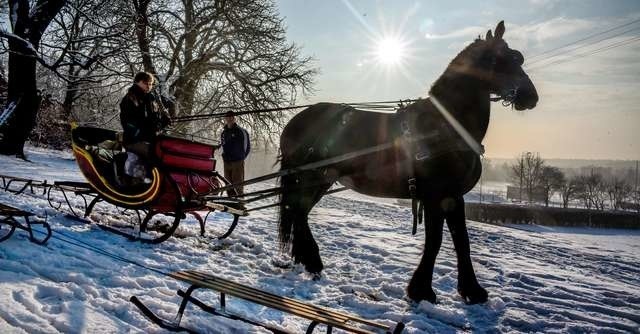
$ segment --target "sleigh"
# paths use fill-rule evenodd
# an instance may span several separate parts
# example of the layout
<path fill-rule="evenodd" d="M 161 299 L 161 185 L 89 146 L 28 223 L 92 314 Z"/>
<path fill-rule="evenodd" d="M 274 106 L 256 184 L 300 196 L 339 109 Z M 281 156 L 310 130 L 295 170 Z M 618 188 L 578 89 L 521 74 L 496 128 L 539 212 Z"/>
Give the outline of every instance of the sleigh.
<path fill-rule="evenodd" d="M 122 149 L 118 132 L 102 128 L 88 127 L 74 127 L 72 131 L 72 150 L 79 168 L 87 182 L 55 182 L 49 191 L 50 204 L 55 205 L 51 200 L 53 191 L 61 191 L 74 217 L 84 218 L 90 215 L 97 203 L 106 202 L 121 208 L 123 212 L 135 212 L 138 220 L 137 224 L 132 224 L 130 231 L 106 225 L 99 225 L 104 229 L 123 235 L 131 239 L 145 242 L 158 243 L 166 240 L 173 235 L 182 220 L 191 214 L 200 224 L 200 235 L 205 235 L 205 223 L 210 214 L 216 210 L 228 213 L 231 217 L 224 233 L 219 234 L 217 238 L 224 238 L 231 234 L 237 225 L 239 217 L 246 215 L 245 210 L 241 209 L 239 200 L 228 197 L 218 196 L 230 183 L 215 171 L 216 162 L 213 157 L 216 146 L 180 138 L 165 136 L 158 137 L 154 149 L 154 157 L 147 165 L 147 179 L 143 181 L 132 178 L 124 174 L 124 165 L 127 155 Z M 70 194 L 82 197 L 84 205 L 82 215 L 70 201 Z M 154 217 L 161 217 L 165 218 L 154 222 Z"/>

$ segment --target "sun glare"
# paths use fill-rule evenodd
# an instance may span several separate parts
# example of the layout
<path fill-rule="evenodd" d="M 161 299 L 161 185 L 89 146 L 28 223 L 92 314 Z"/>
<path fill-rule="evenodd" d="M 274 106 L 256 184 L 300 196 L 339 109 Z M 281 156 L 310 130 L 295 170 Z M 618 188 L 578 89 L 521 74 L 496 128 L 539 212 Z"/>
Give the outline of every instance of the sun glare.
<path fill-rule="evenodd" d="M 405 44 L 400 39 L 391 37 L 385 37 L 380 40 L 376 43 L 375 50 L 376 57 L 379 62 L 386 65 L 396 65 L 400 63 L 406 56 L 406 48 Z"/>

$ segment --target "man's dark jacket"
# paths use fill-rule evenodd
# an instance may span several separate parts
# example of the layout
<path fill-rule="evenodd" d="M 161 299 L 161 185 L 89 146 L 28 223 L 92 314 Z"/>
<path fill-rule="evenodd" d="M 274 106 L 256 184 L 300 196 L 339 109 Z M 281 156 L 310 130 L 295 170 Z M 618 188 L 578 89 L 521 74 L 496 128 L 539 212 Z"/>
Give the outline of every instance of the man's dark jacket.
<path fill-rule="evenodd" d="M 124 145 L 132 144 L 143 141 L 152 143 L 155 139 L 157 131 L 167 126 L 170 120 L 168 116 L 162 112 L 158 110 L 158 106 L 153 95 L 143 91 L 138 85 L 134 84 L 120 102 L 120 118 L 123 130 L 123 141 Z"/>
<path fill-rule="evenodd" d="M 248 155 L 250 151 L 250 144 L 249 135 L 247 131 L 234 123 L 231 127 L 225 125 L 221 135 L 221 142 L 223 150 L 222 156 L 224 161 L 228 161 L 231 162 L 244 160 Z"/>

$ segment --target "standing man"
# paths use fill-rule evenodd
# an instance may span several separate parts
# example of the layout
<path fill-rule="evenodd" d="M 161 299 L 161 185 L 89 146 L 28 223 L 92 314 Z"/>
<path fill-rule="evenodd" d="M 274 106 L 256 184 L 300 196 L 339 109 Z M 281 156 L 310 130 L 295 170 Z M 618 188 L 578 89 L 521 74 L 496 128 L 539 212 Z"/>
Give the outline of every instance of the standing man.
<path fill-rule="evenodd" d="M 170 124 L 170 118 L 166 113 L 163 108 L 160 108 L 153 94 L 150 93 L 154 84 L 154 78 L 152 74 L 145 72 L 138 72 L 134 78 L 134 82 L 120 102 L 120 118 L 123 131 L 123 145 L 127 152 L 127 160 L 125 163 L 125 173 L 136 178 L 145 178 L 145 165 L 149 163 L 153 150 L 157 133 Z M 144 160 L 139 163 L 139 159 Z"/>
<path fill-rule="evenodd" d="M 244 162 L 250 151 L 250 144 L 249 135 L 247 131 L 239 126 L 235 121 L 235 117 L 233 112 L 229 110 L 224 117 L 225 125 L 221 135 L 221 144 L 223 151 L 222 156 L 224 163 L 224 177 L 233 184 L 237 184 L 244 181 Z M 243 185 L 227 190 L 228 196 L 243 195 Z"/>

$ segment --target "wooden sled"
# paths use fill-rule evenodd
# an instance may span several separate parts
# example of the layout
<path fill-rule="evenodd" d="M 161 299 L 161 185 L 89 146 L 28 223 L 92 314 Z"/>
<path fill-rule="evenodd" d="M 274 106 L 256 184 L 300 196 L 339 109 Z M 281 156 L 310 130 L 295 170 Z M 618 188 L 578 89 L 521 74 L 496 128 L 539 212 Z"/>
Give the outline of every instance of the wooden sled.
<path fill-rule="evenodd" d="M 42 222 L 35 222 L 30 220 L 30 217 L 34 216 L 34 214 L 5 204 L 0 203 L 0 229 L 0 242 L 4 241 L 10 237 L 15 231 L 17 227 L 28 232 L 30 241 L 41 245 L 46 243 L 51 236 L 51 230 L 49 225 L 46 221 Z M 43 225 L 46 230 L 46 236 L 42 239 L 35 238 L 31 224 Z M 24 225 L 20 223 L 16 218 L 21 218 L 25 221 Z"/>
<path fill-rule="evenodd" d="M 288 332 L 228 312 L 226 308 L 226 295 L 235 297 L 310 320 L 306 333 L 312 333 L 318 324 L 326 325 L 327 333 L 331 334 L 333 327 L 354 333 L 401 333 L 405 326 L 401 321 L 394 326 L 389 326 L 381 323 L 368 320 L 349 314 L 317 306 L 290 298 L 280 296 L 236 283 L 232 281 L 204 273 L 190 270 L 171 273 L 170 277 L 189 283 L 190 287 L 185 292 L 178 290 L 177 294 L 183 298 L 174 322 L 160 318 L 142 303 L 135 295 L 129 299 L 141 310 L 144 315 L 164 329 L 176 332 L 183 331 L 196 334 L 196 331 L 180 326 L 181 319 L 188 303 L 191 302 L 203 310 L 211 314 L 245 322 L 257 326 L 265 328 L 275 333 L 286 333 Z M 219 308 L 217 309 L 206 304 L 192 296 L 193 291 L 200 288 L 215 290 L 220 294 Z"/>

